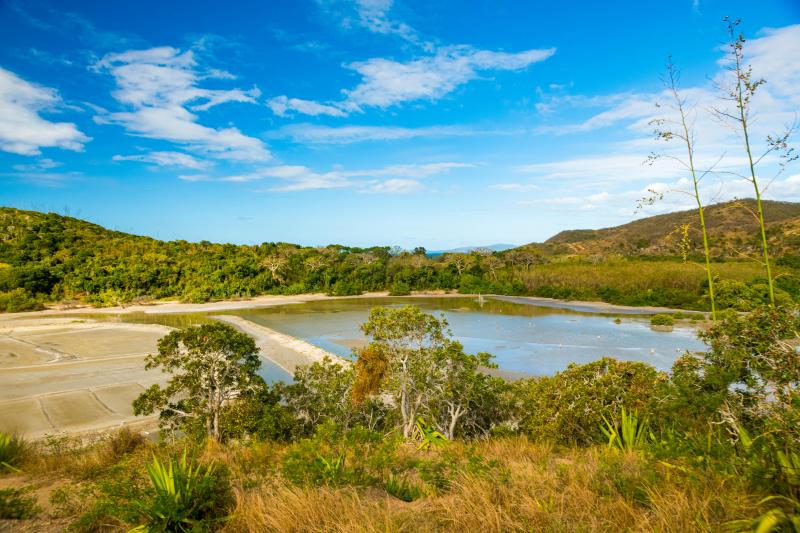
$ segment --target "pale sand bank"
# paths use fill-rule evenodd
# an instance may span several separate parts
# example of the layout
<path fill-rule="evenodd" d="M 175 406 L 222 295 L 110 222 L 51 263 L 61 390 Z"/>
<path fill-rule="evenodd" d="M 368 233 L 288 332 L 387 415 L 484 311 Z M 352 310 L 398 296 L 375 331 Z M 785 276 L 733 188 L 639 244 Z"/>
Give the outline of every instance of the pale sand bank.
<path fill-rule="evenodd" d="M 237 316 L 229 315 L 217 315 L 210 318 L 224 322 L 253 337 L 263 357 L 269 359 L 292 376 L 298 366 L 308 365 L 321 361 L 326 357 L 341 364 L 350 364 L 349 361 L 305 341 L 279 332 Z"/>
<path fill-rule="evenodd" d="M 168 376 L 157 370 L 145 370 L 144 356 L 157 350 L 157 340 L 172 330 L 164 326 L 97 322 L 91 320 L 69 321 L 43 316 L 39 319 L 6 320 L 0 322 L 0 431 L 19 433 L 30 439 L 37 439 L 49 435 L 85 433 L 132 424 L 152 423 L 153 417 L 134 417 L 131 404 L 144 389 L 155 383 L 164 383 Z"/>

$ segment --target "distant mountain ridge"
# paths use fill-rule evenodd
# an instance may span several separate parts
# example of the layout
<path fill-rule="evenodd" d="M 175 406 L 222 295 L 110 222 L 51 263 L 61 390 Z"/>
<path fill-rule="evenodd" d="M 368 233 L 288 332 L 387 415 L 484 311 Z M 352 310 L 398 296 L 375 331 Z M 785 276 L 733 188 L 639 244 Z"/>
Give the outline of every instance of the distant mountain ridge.
<path fill-rule="evenodd" d="M 492 244 L 483 246 L 466 246 L 445 250 L 429 251 L 427 255 L 434 256 L 449 253 L 470 253 L 477 250 L 488 250 L 494 252 L 498 252 L 516 248 L 519 246 L 515 244 L 501 243 Z"/>
<path fill-rule="evenodd" d="M 626 255 L 670 255 L 678 252 L 683 238 L 683 226 L 687 226 L 688 245 L 691 252 L 702 251 L 702 236 L 697 209 L 693 209 L 643 218 L 615 227 L 599 229 L 579 229 L 562 231 L 541 244 L 533 243 L 529 246 L 539 248 L 543 246 L 553 253 L 594 254 L 620 253 Z M 704 211 L 712 253 L 718 256 L 730 256 L 757 251 L 760 246 L 758 223 L 754 215 L 756 205 L 754 199 L 744 199 L 715 204 L 705 207 Z M 771 201 L 762 201 L 770 246 L 774 254 L 797 253 L 800 248 L 800 203 Z"/>

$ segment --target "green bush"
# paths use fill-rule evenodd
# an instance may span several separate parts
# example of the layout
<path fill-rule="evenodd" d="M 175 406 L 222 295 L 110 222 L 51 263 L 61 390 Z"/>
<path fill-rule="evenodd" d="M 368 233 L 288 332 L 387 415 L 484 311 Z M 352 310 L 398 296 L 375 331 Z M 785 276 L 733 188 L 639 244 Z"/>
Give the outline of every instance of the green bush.
<path fill-rule="evenodd" d="M 11 470 L 17 470 L 17 466 L 23 457 L 26 449 L 26 443 L 22 438 L 17 436 L 0 432 L 0 472 Z"/>
<path fill-rule="evenodd" d="M 40 310 L 44 308 L 42 302 L 38 299 L 30 294 L 22 288 L 17 288 L 7 292 L 0 292 L 0 312 L 16 312 Z"/>
<path fill-rule="evenodd" d="M 170 459 L 163 463 L 154 457 L 152 462 L 146 465 L 152 488 L 151 496 L 138 504 L 139 510 L 145 522 L 135 530 L 142 531 L 173 531 L 177 532 L 211 530 L 224 519 L 233 502 L 232 493 L 226 473 L 212 464 L 203 466 L 188 458 L 185 450 L 180 459 Z"/>
<path fill-rule="evenodd" d="M 333 284 L 328 293 L 329 296 L 352 296 L 359 295 L 363 292 L 353 284 L 347 281 L 343 280 L 338 280 Z"/>
<path fill-rule="evenodd" d="M 612 358 L 604 358 L 584 365 L 571 364 L 567 369 L 552 376 L 523 380 L 512 384 L 518 404 L 521 430 L 532 438 L 567 444 L 584 444 L 606 442 L 601 429 L 604 419 L 614 419 L 623 407 L 643 413 L 649 413 L 651 404 L 661 383 L 668 377 L 646 363 L 618 361 Z"/>
<path fill-rule="evenodd" d="M 656 314 L 651 317 L 650 321 L 651 325 L 656 326 L 674 326 L 674 320 L 672 316 L 664 314 Z"/>
<path fill-rule="evenodd" d="M 405 296 L 411 294 L 411 290 L 410 286 L 406 283 L 401 281 L 398 281 L 393 284 L 389 293 L 390 296 Z"/>
<path fill-rule="evenodd" d="M 384 488 L 387 493 L 405 502 L 410 502 L 419 499 L 424 493 L 421 487 L 404 477 L 390 473 L 384 485 Z"/>
<path fill-rule="evenodd" d="M 394 438 L 387 438 L 382 434 L 358 427 L 343 431 L 330 422 L 320 426 L 313 438 L 297 440 L 287 451 L 283 465 L 283 473 L 286 478 L 295 483 L 303 485 L 338 485 L 345 484 L 366 485 L 373 484 L 382 477 L 383 472 L 396 464 L 396 450 L 399 442 Z"/>
<path fill-rule="evenodd" d="M 41 512 L 34 496 L 30 495 L 30 489 L 24 489 L 9 488 L 5 489 L 0 489 L 0 519 L 28 519 L 33 518 Z"/>

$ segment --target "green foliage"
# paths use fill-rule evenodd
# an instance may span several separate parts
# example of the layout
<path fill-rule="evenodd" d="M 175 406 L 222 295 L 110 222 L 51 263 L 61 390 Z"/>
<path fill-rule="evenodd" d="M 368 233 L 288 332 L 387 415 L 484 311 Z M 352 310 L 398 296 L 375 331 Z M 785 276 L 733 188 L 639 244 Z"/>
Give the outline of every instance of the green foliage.
<path fill-rule="evenodd" d="M 406 296 L 411 294 L 411 287 L 406 283 L 402 281 L 396 281 L 391 287 L 389 294 L 391 296 Z"/>
<path fill-rule="evenodd" d="M 400 476 L 390 473 L 384 485 L 384 488 L 387 493 L 403 501 L 408 502 L 414 501 L 422 497 L 424 493 L 422 488 L 417 484 L 407 479 L 406 477 Z"/>
<path fill-rule="evenodd" d="M 33 296 L 24 289 L 19 287 L 7 292 L 0 292 L 0 312 L 16 312 L 40 310 L 44 308 L 40 299 Z"/>
<path fill-rule="evenodd" d="M 35 497 L 31 495 L 31 489 L 8 488 L 4 488 L 0 490 L 0 519 L 29 519 L 34 518 L 41 512 L 41 508 L 37 505 Z"/>
<path fill-rule="evenodd" d="M 585 444 L 605 441 L 601 428 L 604 420 L 614 418 L 623 408 L 648 412 L 659 387 L 668 377 L 647 364 L 638 362 L 624 362 L 609 358 L 604 358 L 598 361 L 582 365 L 571 364 L 567 369 L 553 376 L 520 381 L 513 385 L 522 431 L 533 438 L 562 443 Z"/>
<path fill-rule="evenodd" d="M 621 255 L 604 250 L 593 256 L 572 256 L 558 238 L 547 244 L 489 254 L 447 254 L 434 258 L 410 252 L 391 253 L 387 247 L 356 248 L 333 245 L 323 248 L 307 248 L 285 243 L 265 243 L 253 246 L 175 241 L 167 242 L 115 232 L 72 218 L 0 207 L 0 225 L 8 236 L 0 245 L 0 312 L 35 310 L 48 302 L 60 300 L 81 301 L 99 306 L 126 305 L 146 300 L 174 298 L 193 303 L 270 294 L 293 294 L 323 292 L 338 296 L 352 296 L 367 291 L 389 290 L 398 295 L 415 290 L 458 290 L 463 293 L 525 294 L 568 299 L 603 300 L 613 304 L 662 306 L 701 309 L 708 308 L 702 271 L 673 257 L 641 255 L 644 251 L 625 247 L 626 237 L 621 238 Z M 759 266 L 744 262 L 715 263 L 713 271 L 722 280 L 751 281 L 760 274 Z M 797 272 L 790 258 L 776 270 L 776 285 L 797 299 Z M 769 204 L 772 215 L 781 220 L 794 214 L 784 204 Z M 666 226 L 648 219 L 633 224 L 648 224 L 659 230 Z"/>
<path fill-rule="evenodd" d="M 390 438 L 362 427 L 356 427 L 344 430 L 329 422 L 318 427 L 313 437 L 298 440 L 287 450 L 283 463 L 283 475 L 289 480 L 297 484 L 324 485 L 338 485 L 345 484 L 366 485 L 376 483 L 382 476 L 382 472 L 396 463 L 396 451 L 398 443 L 397 438 Z"/>
<path fill-rule="evenodd" d="M 601 430 L 608 440 L 608 446 L 622 450 L 629 451 L 641 448 L 650 441 L 654 440 L 654 436 L 651 431 L 646 417 L 640 417 L 638 411 L 626 412 L 624 405 L 620 413 L 619 417 L 612 422 L 604 416 Z"/>
<path fill-rule="evenodd" d="M 162 426 L 189 430 L 191 424 L 201 424 L 205 429 L 205 434 L 216 439 L 220 438 L 220 420 L 226 403 L 263 385 L 263 380 L 257 374 L 261 364 L 258 350 L 253 339 L 229 326 L 221 323 L 212 323 L 171 332 L 158 341 L 159 352 L 146 357 L 146 369 L 159 368 L 172 375 L 166 387 L 152 386 L 135 400 L 133 404 L 135 415 L 146 415 L 158 411 L 161 418 Z"/>
<path fill-rule="evenodd" d="M 448 440 L 444 435 L 428 425 L 422 417 L 417 417 L 416 423 L 417 437 L 419 438 L 420 442 L 417 449 L 424 450 L 429 450 L 432 446 L 437 447 L 447 446 Z"/>
<path fill-rule="evenodd" d="M 674 320 L 672 316 L 664 314 L 656 314 L 651 317 L 650 321 L 651 325 L 656 326 L 674 326 Z"/>
<path fill-rule="evenodd" d="M 744 282 L 732 280 L 721 280 L 715 286 L 717 302 L 720 309 L 733 309 L 739 311 L 751 311 L 759 307 L 770 303 L 769 285 L 763 280 L 758 279 L 748 282 Z M 791 304 L 793 296 L 777 287 L 775 291 L 776 304 L 781 305 Z M 786 280 L 786 286 L 790 286 L 791 277 Z"/>
<path fill-rule="evenodd" d="M 0 432 L 0 472 L 7 471 L 19 471 L 16 467 L 24 456 L 26 449 L 26 443 L 20 436 Z"/>
<path fill-rule="evenodd" d="M 232 503 L 232 496 L 227 477 L 212 464 L 203 466 L 187 458 L 185 449 L 180 459 L 170 459 L 163 463 L 156 457 L 146 466 L 153 492 L 151 497 L 140 504 L 140 510 L 145 522 L 133 531 L 160 531 L 181 532 L 211 530 L 223 520 Z"/>

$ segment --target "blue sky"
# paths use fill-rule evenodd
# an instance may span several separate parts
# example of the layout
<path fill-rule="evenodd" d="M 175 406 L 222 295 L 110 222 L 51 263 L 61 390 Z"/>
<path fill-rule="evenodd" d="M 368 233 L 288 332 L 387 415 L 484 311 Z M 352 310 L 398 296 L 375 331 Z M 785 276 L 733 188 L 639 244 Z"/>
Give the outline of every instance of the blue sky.
<path fill-rule="evenodd" d="M 683 194 L 687 175 L 667 158 L 651 167 L 641 164 L 652 151 L 681 154 L 653 141 L 649 121 L 666 113 L 660 74 L 670 53 L 681 70 L 681 84 L 691 105 L 701 166 L 715 165 L 719 173 L 705 177 L 702 194 L 707 202 L 751 195 L 747 183 L 733 176 L 744 164 L 739 139 L 712 117 L 709 108 L 724 106 L 714 85 L 725 83 L 722 16 L 742 17 L 754 73 L 768 81 L 754 102 L 753 132 L 757 142 L 797 120 L 800 109 L 800 5 L 797 1 L 679 0 L 667 2 L 559 2 L 336 0 L 228 2 L 223 10 L 217 2 L 53 2 L 3 0 L 0 11 L 0 205 L 67 213 L 116 229 L 163 238 L 251 243 L 280 240 L 310 245 L 328 244 L 425 246 L 434 249 L 499 242 L 520 243 L 542 240 L 563 229 L 610 226 L 641 216 L 690 206 Z M 778 172 L 777 160 L 769 155 L 758 170 L 772 198 L 800 201 L 800 168 Z M 636 201 L 650 189 L 668 192 L 663 202 L 635 213 Z"/>

